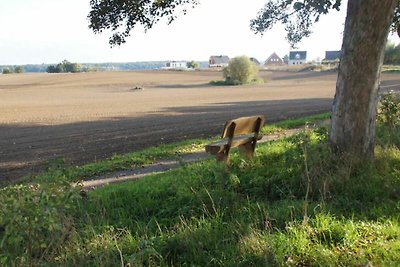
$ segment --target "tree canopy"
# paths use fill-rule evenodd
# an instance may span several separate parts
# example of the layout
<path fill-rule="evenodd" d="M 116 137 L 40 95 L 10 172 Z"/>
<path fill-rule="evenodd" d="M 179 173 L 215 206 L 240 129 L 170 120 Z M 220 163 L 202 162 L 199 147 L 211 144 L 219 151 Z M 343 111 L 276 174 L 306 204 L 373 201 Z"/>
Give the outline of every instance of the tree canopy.
<path fill-rule="evenodd" d="M 104 30 L 109 28 L 113 33 L 109 40 L 110 46 L 120 45 L 126 42 L 126 37 L 130 36 L 131 30 L 138 24 L 142 25 L 146 31 L 149 29 L 163 17 L 167 17 L 169 23 L 175 20 L 176 16 L 175 13 L 179 10 L 185 14 L 187 13 L 187 9 L 189 6 L 193 7 L 198 4 L 198 0 L 139 0 L 141 1 L 123 0 L 116 1 L 110 0 L 91 0 L 90 2 L 91 10 L 88 16 L 90 23 L 89 27 L 96 33 L 100 33 Z"/>
<path fill-rule="evenodd" d="M 110 46 L 120 45 L 126 42 L 126 38 L 130 36 L 131 32 L 136 26 L 141 25 L 145 31 L 151 28 L 164 17 L 171 23 L 176 19 L 178 13 L 186 14 L 189 8 L 193 8 L 199 4 L 200 0 L 143 0 L 139 1 L 125 0 L 114 1 L 110 0 L 90 0 L 91 11 L 88 16 L 90 22 L 89 27 L 96 33 L 100 33 L 106 30 L 111 30 L 112 34 L 109 40 Z M 261 34 L 270 29 L 278 22 L 284 23 L 287 34 L 287 39 L 292 46 L 301 41 L 302 38 L 307 37 L 312 33 L 311 26 L 320 19 L 320 16 L 327 13 L 332 10 L 340 10 L 343 0 L 267 0 L 266 4 L 258 13 L 255 19 L 250 21 L 250 28 L 256 33 Z M 392 32 L 396 32 L 399 26 L 400 20 L 400 0 L 391 26 Z"/>
<path fill-rule="evenodd" d="M 311 27 L 314 23 L 319 21 L 321 15 L 329 13 L 329 11 L 334 10 L 339 11 L 343 0 L 338 0 L 270 0 L 266 4 L 259 12 L 256 18 L 250 21 L 250 26 L 253 31 L 257 33 L 262 33 L 272 28 L 278 21 L 285 25 L 285 29 L 287 33 L 287 39 L 293 48 L 304 37 L 308 37 L 312 32 Z M 391 28 L 394 33 L 399 26 L 400 16 L 400 0 L 395 12 L 395 13 L 395 14 Z"/>

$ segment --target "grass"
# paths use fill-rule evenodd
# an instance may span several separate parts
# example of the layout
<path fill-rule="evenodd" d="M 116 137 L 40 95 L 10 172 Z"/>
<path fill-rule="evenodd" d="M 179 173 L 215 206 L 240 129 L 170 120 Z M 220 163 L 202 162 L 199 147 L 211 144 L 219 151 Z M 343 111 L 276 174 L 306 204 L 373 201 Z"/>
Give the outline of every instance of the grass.
<path fill-rule="evenodd" d="M 222 80 L 210 81 L 209 84 L 215 86 L 232 86 L 245 85 L 243 86 L 250 85 L 262 84 L 265 82 L 264 79 L 260 78 L 261 77 L 257 77 L 247 83 L 240 83 L 240 82 L 229 79 Z"/>
<path fill-rule="evenodd" d="M 383 73 L 396 73 L 400 72 L 400 66 L 398 65 L 383 65 L 382 70 Z"/>
<path fill-rule="evenodd" d="M 256 159 L 247 162 L 234 152 L 231 165 L 218 164 L 213 160 L 203 161 L 161 174 L 147 177 L 138 181 L 109 186 L 83 194 L 79 192 L 79 187 L 71 187 L 69 173 L 62 171 L 42 177 L 41 183 L 34 185 L 15 185 L 4 188 L 0 194 L 0 265 L 5 266 L 189 266 L 396 266 L 400 261 L 400 143 L 392 140 L 387 128 L 381 125 L 377 129 L 376 161 L 365 164 L 356 164 L 353 158 L 344 156 L 340 158 L 331 153 L 327 141 L 327 129 L 323 127 L 314 130 L 308 129 L 298 135 L 258 146 Z M 166 151 L 155 150 L 142 157 L 165 156 Z M 293 127 L 303 122 L 280 123 L 276 128 Z"/>
<path fill-rule="evenodd" d="M 162 159 L 177 159 L 183 154 L 196 152 L 204 150 L 204 145 L 210 142 L 210 139 L 193 139 L 176 143 L 160 145 L 156 147 L 152 147 L 138 152 L 134 152 L 120 155 L 115 155 L 109 159 L 98 161 L 80 166 L 67 166 L 63 158 L 57 158 L 50 162 L 49 161 L 48 170 L 34 177 L 26 177 L 20 180 L 25 182 L 52 176 L 58 176 L 62 175 L 73 181 L 90 178 L 95 176 L 122 170 L 130 169 L 153 163 Z M 326 120 L 330 118 L 330 113 L 325 113 L 310 116 L 282 121 L 264 126 L 262 130 L 262 134 L 272 134 L 282 132 L 286 130 L 304 126 L 304 125 L 318 123 Z M 218 137 L 213 138 L 215 141 Z"/>

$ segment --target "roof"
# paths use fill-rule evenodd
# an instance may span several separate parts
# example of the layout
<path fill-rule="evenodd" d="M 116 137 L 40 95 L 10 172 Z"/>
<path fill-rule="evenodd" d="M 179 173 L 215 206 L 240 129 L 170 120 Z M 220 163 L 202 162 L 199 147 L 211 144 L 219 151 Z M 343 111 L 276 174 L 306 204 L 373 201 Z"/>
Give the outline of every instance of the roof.
<path fill-rule="evenodd" d="M 249 59 L 257 65 L 260 65 L 260 63 L 256 58 L 252 57 Z"/>
<path fill-rule="evenodd" d="M 283 62 L 282 58 L 280 58 L 274 51 L 268 58 L 266 61 L 267 62 L 271 60 L 272 59 L 279 59 L 279 62 Z"/>
<path fill-rule="evenodd" d="M 221 56 L 211 56 L 210 59 L 210 63 L 212 60 L 213 64 L 222 64 L 227 63 L 229 62 L 229 58 L 228 56 L 224 56 L 220 55 Z"/>
<path fill-rule="evenodd" d="M 289 56 L 289 60 L 306 60 L 307 58 L 307 51 L 290 51 Z"/>
<path fill-rule="evenodd" d="M 340 59 L 341 57 L 341 51 L 326 51 L 325 54 L 325 60 L 333 60 Z"/>

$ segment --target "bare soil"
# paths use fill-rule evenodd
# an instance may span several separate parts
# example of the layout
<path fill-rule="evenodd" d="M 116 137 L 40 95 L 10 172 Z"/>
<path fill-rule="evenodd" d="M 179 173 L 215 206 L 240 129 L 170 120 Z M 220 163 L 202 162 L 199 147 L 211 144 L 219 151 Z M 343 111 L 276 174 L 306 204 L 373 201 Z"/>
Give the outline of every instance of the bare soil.
<path fill-rule="evenodd" d="M 211 80 L 221 80 L 222 72 L 210 71 L 182 72 L 166 71 L 138 71 L 136 72 L 108 72 L 69 74 L 26 74 L 0 75 L 0 180 L 14 180 L 24 175 L 33 174 L 46 168 L 48 162 L 58 157 L 64 157 L 68 164 L 81 164 L 110 157 L 114 154 L 135 151 L 151 146 L 190 138 L 207 137 L 219 134 L 225 121 L 237 117 L 256 114 L 265 114 L 267 123 L 289 118 L 330 111 L 335 88 L 336 73 L 305 73 L 261 72 L 262 77 L 266 80 L 265 84 L 248 86 L 226 87 L 208 85 Z M 400 87 L 400 74 L 385 75 L 385 89 Z"/>

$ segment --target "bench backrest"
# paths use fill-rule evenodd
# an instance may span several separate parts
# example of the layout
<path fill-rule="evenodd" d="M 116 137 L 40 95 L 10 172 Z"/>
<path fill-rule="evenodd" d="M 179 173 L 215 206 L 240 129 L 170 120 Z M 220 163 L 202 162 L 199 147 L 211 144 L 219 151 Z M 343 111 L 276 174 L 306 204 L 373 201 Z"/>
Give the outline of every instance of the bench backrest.
<path fill-rule="evenodd" d="M 223 131 L 222 138 L 227 138 L 225 137 L 232 138 L 238 135 L 242 135 L 254 133 L 257 136 L 261 128 L 264 124 L 264 116 L 260 115 L 257 116 L 245 117 L 243 117 L 232 120 L 226 122 L 225 126 Z"/>

